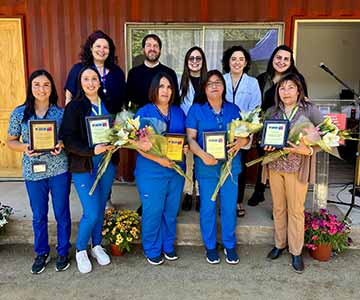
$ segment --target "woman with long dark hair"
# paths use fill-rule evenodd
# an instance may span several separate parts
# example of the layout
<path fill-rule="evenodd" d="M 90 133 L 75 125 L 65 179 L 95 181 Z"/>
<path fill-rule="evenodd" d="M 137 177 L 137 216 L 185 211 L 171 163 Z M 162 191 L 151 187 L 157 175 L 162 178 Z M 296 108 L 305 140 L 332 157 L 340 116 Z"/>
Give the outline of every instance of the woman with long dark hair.
<path fill-rule="evenodd" d="M 150 264 L 155 265 L 159 265 L 163 263 L 162 255 L 168 260 L 177 260 L 178 258 L 174 248 L 174 244 L 176 237 L 176 220 L 178 212 L 185 179 L 172 169 L 173 162 L 165 157 L 159 157 L 140 151 L 139 151 L 136 162 L 135 175 L 136 182 L 142 205 L 142 242 L 145 256 Z M 139 109 L 136 115 L 142 118 L 153 118 L 162 124 L 165 131 L 161 133 L 185 134 L 185 116 L 181 108 L 173 104 L 175 93 L 175 85 L 171 78 L 167 73 L 161 72 L 154 77 L 150 85 L 149 92 L 149 103 Z M 181 167 L 186 167 L 181 163 Z"/>
<path fill-rule="evenodd" d="M 273 52 L 269 60 L 266 71 L 257 77 L 262 95 L 262 110 L 265 111 L 275 104 L 275 88 L 278 81 L 285 75 L 291 73 L 295 74 L 298 76 L 303 88 L 305 97 L 309 96 L 308 95 L 306 83 L 304 78 L 297 69 L 295 65 L 292 49 L 285 45 L 279 45 Z M 259 164 L 258 170 L 258 174 L 254 192 L 250 199 L 248 201 L 248 205 L 252 206 L 256 206 L 265 200 L 264 195 L 265 185 L 261 183 L 261 178 L 262 166 Z M 262 148 L 258 147 L 258 155 L 263 157 L 264 153 Z"/>
<path fill-rule="evenodd" d="M 79 56 L 81 61 L 73 66 L 68 75 L 64 89 L 65 89 L 66 104 L 77 95 L 77 83 L 80 70 L 84 67 L 94 67 L 99 72 L 102 85 L 102 89 L 104 96 L 102 101 L 107 102 L 111 105 L 110 110 L 120 111 L 121 107 L 126 104 L 126 92 L 125 77 L 124 73 L 117 64 L 116 48 L 112 39 L 100 29 L 90 34 L 82 47 L 80 55 Z"/>
<path fill-rule="evenodd" d="M 79 226 L 76 247 L 77 251 L 76 258 L 78 268 L 81 273 L 88 273 L 93 269 L 87 253 L 88 242 L 91 238 L 92 244 L 91 255 L 96 258 L 99 265 L 106 265 L 110 263 L 110 259 L 101 246 L 102 236 L 102 228 L 105 208 L 108 197 L 115 175 L 115 166 L 118 162 L 118 155 L 115 153 L 105 172 L 101 178 L 93 194 L 89 196 L 89 192 L 96 178 L 97 170 L 100 163 L 106 151 L 110 150 L 113 147 L 105 144 L 98 144 L 93 147 L 89 147 L 86 126 L 86 116 L 92 116 L 109 115 L 114 106 L 109 102 L 102 101 L 105 96 L 103 90 L 100 75 L 94 67 L 89 66 L 83 68 L 79 74 L 77 94 L 75 98 L 66 106 L 61 130 L 64 142 L 69 158 L 69 170 L 72 174 L 72 178 L 83 209 L 83 214 Z"/>
<path fill-rule="evenodd" d="M 188 111 L 194 100 L 200 96 L 201 84 L 207 75 L 207 66 L 205 54 L 201 48 L 197 46 L 194 46 L 187 51 L 185 56 L 184 63 L 183 74 L 179 79 L 181 107 L 186 116 Z M 194 180 L 194 184 L 185 179 L 184 194 L 184 199 L 182 205 L 182 210 L 191 210 L 192 206 L 192 201 L 194 186 L 195 184 L 196 198 L 195 209 L 199 212 L 200 204 L 200 199 L 198 185 L 197 181 Z M 188 178 L 193 178 L 193 170 L 194 164 L 192 152 L 189 151 L 186 155 L 186 168 Z"/>
<path fill-rule="evenodd" d="M 211 197 L 219 180 L 220 172 L 222 163 L 213 157 L 214 156 L 204 151 L 204 145 L 203 132 L 220 131 L 226 131 L 229 123 L 233 120 L 239 118 L 239 108 L 234 104 L 226 101 L 225 96 L 226 87 L 224 78 L 218 70 L 213 70 L 208 72 L 205 80 L 202 85 L 202 95 L 190 109 L 186 121 L 186 129 L 190 148 L 195 156 L 195 176 L 199 183 L 200 195 L 200 225 L 202 237 L 206 248 L 206 261 L 211 264 L 216 264 L 220 262 L 220 258 L 216 248 L 217 244 L 216 201 L 212 201 Z M 242 171 L 240 151 L 233 159 L 232 166 L 232 175 L 227 178 L 220 190 L 219 194 L 220 198 L 221 224 L 222 241 L 226 258 L 226 262 L 230 264 L 237 264 L 239 260 L 236 250 L 236 237 L 235 232 L 237 220 L 236 212 L 237 198 L 237 177 Z M 236 141 L 228 145 L 228 152 L 233 153 L 249 143 L 249 138 L 238 138 Z"/>
<path fill-rule="evenodd" d="M 37 256 L 31 270 L 32 273 L 37 274 L 43 272 L 50 259 L 50 247 L 48 241 L 48 210 L 49 192 L 51 196 L 57 227 L 57 237 L 58 243 L 57 247 L 58 257 L 56 261 L 56 271 L 66 270 L 70 265 L 69 256 L 71 224 L 69 207 L 70 177 L 68 170 L 68 159 L 63 150 L 63 145 L 60 136 L 54 151 L 39 153 L 30 148 L 29 120 L 54 120 L 59 130 L 63 117 L 63 110 L 57 106 L 58 97 L 52 76 L 45 70 L 36 70 L 29 77 L 25 103 L 14 110 L 11 115 L 9 123 L 7 143 L 10 149 L 19 152 L 23 152 L 22 170 L 33 216 L 34 248 Z"/>
<path fill-rule="evenodd" d="M 304 264 L 301 255 L 304 242 L 304 206 L 306 198 L 308 183 L 314 183 L 316 171 L 316 155 L 313 156 L 314 150 L 306 145 L 301 141 L 299 145 L 290 143 L 289 147 L 284 149 L 291 151 L 288 156 L 269 163 L 263 167 L 262 174 L 262 179 L 264 184 L 269 179 L 271 195 L 272 195 L 274 224 L 275 230 L 275 247 L 268 253 L 268 258 L 272 260 L 277 259 L 287 247 L 292 256 L 292 265 L 295 271 L 299 273 L 303 272 L 304 268 Z M 297 74 L 289 73 L 280 79 L 276 86 L 275 105 L 268 109 L 267 113 L 268 119 L 284 119 L 290 121 L 290 129 L 299 122 L 300 118 L 305 117 L 311 121 L 315 126 L 322 122 L 323 117 L 317 106 L 306 100 L 303 85 Z M 266 146 L 264 150 L 273 151 L 272 147 Z"/>
<path fill-rule="evenodd" d="M 102 85 L 102 100 L 107 106 L 109 113 L 113 114 L 125 107 L 127 102 L 125 76 L 123 71 L 117 64 L 116 48 L 112 39 L 101 30 L 97 30 L 90 34 L 82 47 L 80 55 L 79 56 L 81 61 L 73 66 L 68 75 L 64 89 L 65 91 L 66 104 L 70 102 L 77 94 L 78 90 L 78 80 L 80 71 L 84 67 L 93 67 L 99 72 Z M 111 191 L 110 191 L 107 203 L 108 207 L 112 207 L 111 198 Z"/>
<path fill-rule="evenodd" d="M 224 51 L 222 62 L 223 63 L 224 77 L 226 84 L 226 100 L 237 105 L 241 112 L 248 112 L 253 110 L 257 107 L 261 105 L 261 95 L 259 86 L 256 78 L 252 77 L 247 74 L 250 69 L 251 63 L 251 57 L 247 50 L 241 46 L 234 46 Z M 247 152 L 248 154 L 249 149 L 241 149 L 242 171 L 238 178 L 238 193 L 237 216 L 241 217 L 245 216 L 245 210 L 242 205 L 245 190 L 246 172 L 245 163 Z"/>

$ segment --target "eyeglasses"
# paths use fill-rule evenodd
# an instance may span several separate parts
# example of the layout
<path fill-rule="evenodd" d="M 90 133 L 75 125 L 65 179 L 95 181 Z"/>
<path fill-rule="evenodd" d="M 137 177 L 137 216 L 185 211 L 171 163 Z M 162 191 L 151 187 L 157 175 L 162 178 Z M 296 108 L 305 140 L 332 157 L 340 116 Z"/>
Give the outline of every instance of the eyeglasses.
<path fill-rule="evenodd" d="M 202 61 L 202 57 L 200 56 L 190 56 L 188 59 L 188 61 L 191 61 L 198 62 Z"/>
<path fill-rule="evenodd" d="M 212 81 L 214 82 L 209 82 L 207 83 L 207 87 L 219 87 L 223 85 L 224 84 L 220 81 Z"/>

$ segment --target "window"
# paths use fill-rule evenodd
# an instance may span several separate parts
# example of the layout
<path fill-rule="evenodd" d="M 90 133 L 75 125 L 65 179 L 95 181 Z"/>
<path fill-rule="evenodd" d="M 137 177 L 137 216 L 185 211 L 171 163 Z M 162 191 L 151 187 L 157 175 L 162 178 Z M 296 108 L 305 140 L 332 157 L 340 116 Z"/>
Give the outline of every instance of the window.
<path fill-rule="evenodd" d="M 180 75 L 183 70 L 184 58 L 187 50 L 196 45 L 204 49 L 207 59 L 208 69 L 217 69 L 222 70 L 222 65 L 221 61 L 224 50 L 235 45 L 241 45 L 250 52 L 253 62 L 249 74 L 255 76 L 265 71 L 268 60 L 272 52 L 283 40 L 283 23 L 272 23 L 250 24 L 246 23 L 238 24 L 173 24 L 168 24 L 128 23 L 126 26 L 127 45 L 126 50 L 127 56 L 127 70 L 142 63 L 144 59 L 142 52 L 142 47 L 141 43 L 144 36 L 149 33 L 156 33 L 161 39 L 163 45 L 160 60 L 162 63 L 172 68 Z"/>

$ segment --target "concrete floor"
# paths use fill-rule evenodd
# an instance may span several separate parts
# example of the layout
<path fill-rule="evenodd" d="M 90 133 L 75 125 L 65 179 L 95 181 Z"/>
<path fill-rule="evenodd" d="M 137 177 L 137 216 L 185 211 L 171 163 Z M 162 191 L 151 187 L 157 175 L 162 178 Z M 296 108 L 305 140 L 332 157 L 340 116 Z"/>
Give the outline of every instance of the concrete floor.
<path fill-rule="evenodd" d="M 93 260 L 93 271 L 88 274 L 80 274 L 77 270 L 74 259 L 72 259 L 70 268 L 64 272 L 58 273 L 54 271 L 54 261 L 51 262 L 43 273 L 38 275 L 29 274 L 33 258 L 31 245 L 0 245 L 0 300 L 43 300 L 47 299 L 76 300 L 80 299 L 93 300 L 103 299 L 170 300 L 175 299 L 188 300 L 211 299 L 272 300 L 295 300 L 360 299 L 359 279 L 360 275 L 360 250 L 349 250 L 327 262 L 319 262 L 311 259 L 305 251 L 304 260 L 306 268 L 303 274 L 296 274 L 290 265 L 291 259 L 290 254 L 284 253 L 277 261 L 268 261 L 264 258 L 271 247 L 258 245 L 254 246 L 244 245 L 239 246 L 240 263 L 236 265 L 228 265 L 224 260 L 224 254 L 220 253 L 221 261 L 220 265 L 209 265 L 204 259 L 204 251 L 202 247 L 186 246 L 177 247 L 180 260 L 172 262 L 166 262 L 160 266 L 153 266 L 147 263 L 140 249 L 121 257 L 113 257 L 110 266 L 99 266 Z"/>

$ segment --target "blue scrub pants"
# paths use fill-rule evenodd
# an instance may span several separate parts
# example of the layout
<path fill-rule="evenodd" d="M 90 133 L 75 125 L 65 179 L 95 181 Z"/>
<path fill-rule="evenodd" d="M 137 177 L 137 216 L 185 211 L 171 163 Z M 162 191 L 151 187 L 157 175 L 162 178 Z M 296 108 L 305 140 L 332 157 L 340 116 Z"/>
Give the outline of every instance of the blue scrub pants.
<path fill-rule="evenodd" d="M 162 252 L 171 253 L 174 249 L 174 244 L 176 237 L 176 220 L 178 212 L 185 179 L 172 171 L 170 176 L 153 178 L 141 175 L 136 177 L 136 182 L 142 204 L 142 242 L 145 256 L 149 258 L 154 258 L 160 256 Z"/>
<path fill-rule="evenodd" d="M 202 236 L 206 249 L 215 249 L 217 240 L 217 226 L 216 201 L 211 200 L 212 195 L 218 182 L 218 177 L 198 177 L 200 196 L 200 225 Z M 229 176 L 221 188 L 219 193 L 220 199 L 220 211 L 222 242 L 224 247 L 230 249 L 236 247 L 236 237 L 235 233 L 237 220 L 236 212 L 237 200 L 237 189 L 238 175 L 233 173 L 232 176 Z"/>
<path fill-rule="evenodd" d="M 49 193 L 50 191 L 54 213 L 57 224 L 57 240 L 58 244 L 56 248 L 59 256 L 67 256 L 71 246 L 70 242 L 71 224 L 69 204 L 70 184 L 71 183 L 70 174 L 67 172 L 62 174 L 44 179 L 35 181 L 30 181 L 26 180 L 25 183 L 33 215 L 33 220 L 32 220 L 34 235 L 34 249 L 37 255 L 49 254 L 50 248 L 48 241 L 48 209 Z"/>
<path fill-rule="evenodd" d="M 102 229 L 105 209 L 107 200 L 114 180 L 116 169 L 113 163 L 111 161 L 98 183 L 94 192 L 90 197 L 89 192 L 96 178 L 97 169 L 95 169 L 90 173 L 72 173 L 73 182 L 81 203 L 83 210 L 83 214 L 79 224 L 78 235 L 76 246 L 77 250 L 81 251 L 87 249 L 90 236 L 92 239 L 92 245 L 95 246 L 100 245 L 102 240 Z M 98 166 L 99 159 L 93 158 L 94 166 Z"/>

